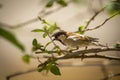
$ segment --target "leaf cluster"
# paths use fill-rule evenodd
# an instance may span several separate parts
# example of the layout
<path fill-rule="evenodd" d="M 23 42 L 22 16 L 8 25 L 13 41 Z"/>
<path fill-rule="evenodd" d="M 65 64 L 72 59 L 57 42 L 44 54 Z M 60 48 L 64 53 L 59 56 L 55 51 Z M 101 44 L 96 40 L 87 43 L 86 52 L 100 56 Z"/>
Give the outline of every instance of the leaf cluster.
<path fill-rule="evenodd" d="M 7 40 L 13 44 L 22 51 L 25 51 L 25 49 L 23 45 L 19 42 L 13 33 L 3 28 L 0 28 L 0 37 L 1 37 Z"/>
<path fill-rule="evenodd" d="M 117 12 L 120 12 L 120 0 L 114 0 L 116 1 L 112 1 L 108 3 L 106 10 L 107 10 L 109 14 L 113 14 Z"/>
<path fill-rule="evenodd" d="M 40 72 L 44 70 L 46 70 L 46 73 L 50 72 L 54 74 L 55 75 L 61 75 L 60 70 L 58 67 L 58 64 L 53 60 L 49 60 L 49 62 L 47 62 L 41 65 L 42 64 L 38 65 L 37 71 Z"/>
<path fill-rule="evenodd" d="M 54 4 L 55 3 L 56 3 L 62 6 L 67 6 L 67 2 L 66 4 L 65 0 L 49 0 L 46 5 L 47 8 L 48 6 L 48 8 L 53 6 Z"/>

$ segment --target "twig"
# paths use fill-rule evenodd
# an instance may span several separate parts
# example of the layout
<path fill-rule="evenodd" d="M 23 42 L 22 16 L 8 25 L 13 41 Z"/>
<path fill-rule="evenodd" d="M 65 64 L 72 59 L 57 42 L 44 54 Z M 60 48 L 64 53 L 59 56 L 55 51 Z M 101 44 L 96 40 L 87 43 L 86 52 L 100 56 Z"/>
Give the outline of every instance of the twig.
<path fill-rule="evenodd" d="M 68 55 L 72 57 L 72 56 L 76 56 L 80 54 L 85 54 L 96 53 L 110 51 L 120 51 L 120 48 L 105 48 L 103 49 L 99 48 L 95 48 L 93 49 L 81 50 L 73 52 L 65 51 L 67 50 L 62 50 L 62 52 L 64 52 L 68 54 Z M 45 52 L 37 51 L 39 52 L 35 52 L 36 54 L 40 54 Z M 57 51 L 49 51 L 47 52 L 53 53 L 57 53 Z"/>
<path fill-rule="evenodd" d="M 120 13 L 120 12 L 118 12 L 114 14 L 106 19 L 105 19 L 103 23 L 93 28 L 84 30 L 84 32 L 94 30 L 100 28 L 102 26 L 108 21 Z"/>
<path fill-rule="evenodd" d="M 10 80 L 13 76 L 14 77 L 25 74 L 32 72 L 35 72 L 37 70 L 35 69 L 31 69 L 27 71 L 20 72 L 10 75 L 6 77 L 6 80 Z"/>
<path fill-rule="evenodd" d="M 94 14 L 87 23 L 85 27 L 85 31 L 87 29 L 89 25 L 92 21 L 92 19 L 93 21 L 95 17 L 103 11 L 105 11 L 103 10 L 107 7 L 103 7 L 103 8 Z"/>
<path fill-rule="evenodd" d="M 120 73 L 115 73 L 117 74 L 113 74 L 109 75 L 106 77 L 100 80 L 108 80 L 114 77 L 116 77 L 120 76 Z"/>
<path fill-rule="evenodd" d="M 97 58 L 102 59 L 115 60 L 120 61 L 120 57 L 116 57 L 103 55 L 100 55 L 96 54 L 98 55 L 94 54 L 92 55 L 86 55 L 83 57 L 82 55 L 72 56 L 68 56 L 68 55 L 57 59 L 65 59 L 78 58 L 88 59 L 91 58 Z"/>
<path fill-rule="evenodd" d="M 34 18 L 25 22 L 14 25 L 10 27 L 7 27 L 13 29 L 14 29 L 23 27 L 29 24 L 33 23 L 37 21 L 39 21 L 39 19 L 38 18 Z M 44 14 L 39 17 L 43 17 L 42 18 L 47 16 L 53 13 L 62 9 L 64 7 L 60 6 L 59 6 L 53 10 L 49 11 L 40 10 L 42 11 L 38 14 Z M 66 3 L 68 4 L 72 2 L 73 1 L 71 0 Z M 44 8 L 43 7 L 43 9 L 44 9 Z"/>

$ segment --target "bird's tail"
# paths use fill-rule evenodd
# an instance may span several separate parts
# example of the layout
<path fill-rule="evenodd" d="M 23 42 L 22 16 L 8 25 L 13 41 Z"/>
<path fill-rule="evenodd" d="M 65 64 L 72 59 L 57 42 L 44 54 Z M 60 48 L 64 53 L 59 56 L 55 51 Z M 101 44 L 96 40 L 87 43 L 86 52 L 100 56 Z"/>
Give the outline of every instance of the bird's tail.
<path fill-rule="evenodd" d="M 97 46 L 104 47 L 108 47 L 105 45 L 103 45 L 99 43 L 91 43 L 92 45 Z"/>

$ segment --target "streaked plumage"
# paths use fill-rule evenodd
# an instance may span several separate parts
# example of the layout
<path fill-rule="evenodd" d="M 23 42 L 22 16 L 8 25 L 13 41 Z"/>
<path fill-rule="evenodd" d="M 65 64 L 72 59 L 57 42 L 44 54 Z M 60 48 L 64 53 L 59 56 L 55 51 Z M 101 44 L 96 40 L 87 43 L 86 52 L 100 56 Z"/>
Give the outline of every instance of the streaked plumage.
<path fill-rule="evenodd" d="M 94 38 L 87 36 L 75 33 L 71 32 L 60 31 L 62 32 L 58 32 L 54 34 L 53 33 L 54 40 L 60 41 L 61 43 L 69 47 L 69 48 L 73 48 L 80 47 L 78 48 L 82 47 L 86 47 L 90 45 L 93 45 L 95 43 L 93 42 L 98 42 L 98 38 Z"/>

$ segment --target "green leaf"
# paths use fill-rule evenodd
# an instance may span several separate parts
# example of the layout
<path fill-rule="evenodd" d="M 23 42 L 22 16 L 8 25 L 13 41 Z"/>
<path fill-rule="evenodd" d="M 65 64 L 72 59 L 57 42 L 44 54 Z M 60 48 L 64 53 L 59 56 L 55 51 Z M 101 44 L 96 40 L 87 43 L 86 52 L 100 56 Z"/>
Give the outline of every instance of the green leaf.
<path fill-rule="evenodd" d="M 47 8 L 48 6 L 48 8 L 53 6 L 54 2 L 54 0 L 49 0 L 49 1 L 46 6 Z"/>
<path fill-rule="evenodd" d="M 37 39 L 33 39 L 32 45 L 36 47 L 37 47 L 38 44 Z"/>
<path fill-rule="evenodd" d="M 80 26 L 78 29 L 77 33 L 79 34 L 83 34 L 84 26 Z"/>
<path fill-rule="evenodd" d="M 83 31 L 84 30 L 84 26 L 80 26 L 79 29 L 79 31 Z"/>
<path fill-rule="evenodd" d="M 49 62 L 46 67 L 46 72 L 48 73 L 52 67 L 53 63 L 52 65 L 52 62 Z"/>
<path fill-rule="evenodd" d="M 115 48 L 120 48 L 120 43 L 119 42 L 115 44 Z"/>
<path fill-rule="evenodd" d="M 23 56 L 22 59 L 25 63 L 29 63 L 30 61 L 30 56 L 26 54 L 26 55 Z"/>
<path fill-rule="evenodd" d="M 46 38 L 47 37 L 47 33 L 44 33 L 43 36 L 43 38 Z"/>
<path fill-rule="evenodd" d="M 41 66 L 37 68 L 37 71 L 40 72 L 44 70 L 45 68 L 45 66 Z"/>
<path fill-rule="evenodd" d="M 36 29 L 32 30 L 32 32 L 44 32 L 44 30 L 40 29 Z"/>
<path fill-rule="evenodd" d="M 0 36 L 11 42 L 13 44 L 18 48 L 23 51 L 25 51 L 25 50 L 24 46 L 20 43 L 14 35 L 10 32 L 9 31 L 2 28 L 0 28 Z"/>
<path fill-rule="evenodd" d="M 54 25 L 50 26 L 49 30 L 48 28 L 49 33 L 53 34 L 52 33 L 57 29 L 57 24 L 55 22 Z"/>
<path fill-rule="evenodd" d="M 49 42 L 47 43 L 46 44 L 44 47 L 45 50 L 47 46 L 53 42 Z"/>
<path fill-rule="evenodd" d="M 67 6 L 67 3 L 63 0 L 57 0 L 57 3 L 63 6 Z"/>
<path fill-rule="evenodd" d="M 108 4 L 106 9 L 108 12 L 108 13 L 112 15 L 113 14 L 117 12 L 120 12 L 120 2 L 119 2 L 116 0 L 117 1 L 113 1 Z"/>
<path fill-rule="evenodd" d="M 50 70 L 52 74 L 53 73 L 55 75 L 61 75 L 59 68 L 55 65 L 53 65 Z"/>

